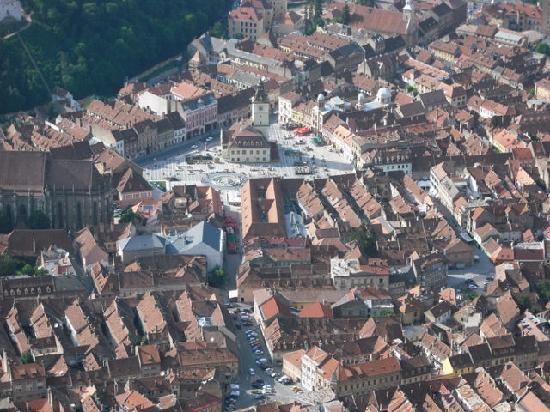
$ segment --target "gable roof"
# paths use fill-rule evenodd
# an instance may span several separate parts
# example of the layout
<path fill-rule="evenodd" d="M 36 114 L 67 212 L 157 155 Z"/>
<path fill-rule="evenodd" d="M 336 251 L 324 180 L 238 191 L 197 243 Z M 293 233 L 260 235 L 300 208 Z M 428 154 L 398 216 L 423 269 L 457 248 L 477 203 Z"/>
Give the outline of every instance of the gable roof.
<path fill-rule="evenodd" d="M 40 191 L 44 190 L 46 181 L 46 168 L 47 154 L 40 152 L 12 151 L 0 151 L 0 189 L 19 191 Z"/>
<path fill-rule="evenodd" d="M 141 174 L 135 172 L 132 168 L 128 168 L 124 173 L 121 178 L 118 184 L 117 188 L 118 192 L 122 193 L 135 192 L 146 191 L 151 190 L 151 186 L 149 184 Z"/>
<path fill-rule="evenodd" d="M 222 234 L 222 230 L 207 222 L 202 221 L 191 228 L 181 237 L 171 243 L 171 248 L 174 248 L 179 251 L 183 251 L 191 248 L 201 243 L 202 243 L 219 252 L 222 249 L 223 245 L 221 245 Z"/>
<path fill-rule="evenodd" d="M 126 252 L 131 251 L 137 251 L 153 249 L 158 248 L 164 248 L 165 240 L 159 236 L 155 234 L 145 234 L 141 235 L 138 235 L 121 241 L 122 245 L 122 249 Z"/>

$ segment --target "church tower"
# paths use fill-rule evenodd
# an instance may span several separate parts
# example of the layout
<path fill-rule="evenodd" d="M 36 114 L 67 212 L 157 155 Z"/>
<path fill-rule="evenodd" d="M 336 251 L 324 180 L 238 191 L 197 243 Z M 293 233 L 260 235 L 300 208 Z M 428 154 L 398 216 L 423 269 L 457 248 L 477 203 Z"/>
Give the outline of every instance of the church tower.
<path fill-rule="evenodd" d="M 269 126 L 270 122 L 270 104 L 266 93 L 264 87 L 263 81 L 261 81 L 258 87 L 252 100 L 252 126 L 258 127 Z"/>
<path fill-rule="evenodd" d="M 403 9 L 403 14 L 406 21 L 406 40 L 408 47 L 416 44 L 418 40 L 418 23 L 416 17 L 415 7 L 414 0 L 406 0 L 406 3 Z"/>

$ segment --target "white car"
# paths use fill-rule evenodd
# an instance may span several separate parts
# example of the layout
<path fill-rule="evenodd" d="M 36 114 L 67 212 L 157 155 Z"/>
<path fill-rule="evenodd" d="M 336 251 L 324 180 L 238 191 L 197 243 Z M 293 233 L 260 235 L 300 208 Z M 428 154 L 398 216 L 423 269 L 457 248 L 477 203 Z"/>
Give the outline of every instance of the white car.
<path fill-rule="evenodd" d="M 249 375 L 254 376 L 255 374 L 254 368 L 249 368 L 248 373 L 249 371 Z"/>
<path fill-rule="evenodd" d="M 214 138 L 210 136 L 206 138 L 206 142 L 211 142 L 213 139 Z"/>
<path fill-rule="evenodd" d="M 194 144 L 193 146 L 192 144 L 192 149 L 198 149 L 198 145 Z"/>

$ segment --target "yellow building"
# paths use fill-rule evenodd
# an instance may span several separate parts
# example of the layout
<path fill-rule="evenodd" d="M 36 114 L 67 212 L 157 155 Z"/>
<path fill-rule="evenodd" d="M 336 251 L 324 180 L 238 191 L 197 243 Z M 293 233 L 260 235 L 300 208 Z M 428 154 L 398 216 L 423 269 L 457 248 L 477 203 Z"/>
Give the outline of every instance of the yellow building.
<path fill-rule="evenodd" d="M 469 373 L 473 372 L 475 367 L 471 358 L 469 354 L 464 353 L 450 356 L 442 363 L 441 374 L 447 377 L 454 376 L 458 376 Z"/>

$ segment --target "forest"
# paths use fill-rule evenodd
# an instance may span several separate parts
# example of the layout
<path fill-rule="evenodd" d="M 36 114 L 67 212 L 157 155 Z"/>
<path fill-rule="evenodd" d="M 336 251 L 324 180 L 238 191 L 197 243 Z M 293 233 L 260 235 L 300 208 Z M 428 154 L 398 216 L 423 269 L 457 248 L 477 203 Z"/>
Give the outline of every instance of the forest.
<path fill-rule="evenodd" d="M 0 88 L 2 95 L 0 102 L 0 113 L 26 110 L 49 101 L 50 97 L 44 82 L 51 88 L 59 86 L 71 91 L 76 98 L 82 98 L 91 94 L 106 96 L 114 94 L 127 77 L 131 77 L 156 64 L 185 50 L 188 43 L 195 37 L 209 28 L 225 15 L 231 3 L 226 0 L 22 0 L 23 7 L 32 17 L 32 24 L 18 35 L 5 40 L 0 40 Z M 36 70 L 30 58 L 29 52 L 40 71 Z"/>

